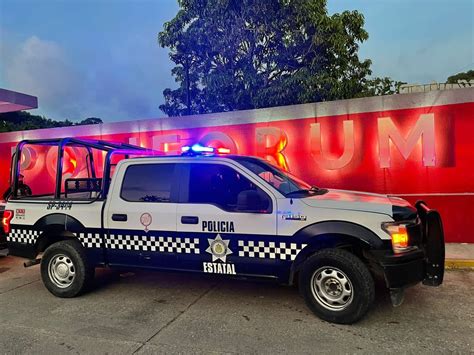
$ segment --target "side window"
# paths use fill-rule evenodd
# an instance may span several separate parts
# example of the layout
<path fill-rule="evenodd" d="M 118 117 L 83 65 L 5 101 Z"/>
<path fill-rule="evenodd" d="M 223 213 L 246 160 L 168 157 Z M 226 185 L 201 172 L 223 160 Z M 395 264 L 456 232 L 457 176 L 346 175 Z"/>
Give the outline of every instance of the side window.
<path fill-rule="evenodd" d="M 130 202 L 171 202 L 171 193 L 173 188 L 175 164 L 144 164 L 142 165 L 132 165 L 127 168 L 122 184 L 121 193 L 121 198 Z"/>
<path fill-rule="evenodd" d="M 217 206 L 226 211 L 233 212 L 266 213 L 271 213 L 272 209 L 271 200 L 268 195 L 252 182 L 235 170 L 227 166 L 216 164 L 190 164 L 189 193 L 188 203 L 212 204 Z"/>

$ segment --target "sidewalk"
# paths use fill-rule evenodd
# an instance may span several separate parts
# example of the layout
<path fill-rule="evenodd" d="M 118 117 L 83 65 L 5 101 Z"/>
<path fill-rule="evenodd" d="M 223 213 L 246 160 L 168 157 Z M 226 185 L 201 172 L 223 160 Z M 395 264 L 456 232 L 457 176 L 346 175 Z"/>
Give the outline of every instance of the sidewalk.
<path fill-rule="evenodd" d="M 445 264 L 446 268 L 451 269 L 474 269 L 474 243 L 446 243 L 446 247 Z"/>

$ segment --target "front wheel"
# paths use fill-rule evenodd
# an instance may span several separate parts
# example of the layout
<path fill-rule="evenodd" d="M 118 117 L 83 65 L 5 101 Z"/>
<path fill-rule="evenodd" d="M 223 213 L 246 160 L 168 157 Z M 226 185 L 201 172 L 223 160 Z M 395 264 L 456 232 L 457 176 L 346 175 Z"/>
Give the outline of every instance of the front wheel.
<path fill-rule="evenodd" d="M 69 298 L 74 297 L 85 291 L 94 277 L 94 268 L 90 267 L 82 245 L 76 240 L 65 240 L 54 243 L 46 249 L 41 260 L 41 274 L 43 282 L 46 287 L 53 295 L 63 298 Z"/>
<path fill-rule="evenodd" d="M 326 249 L 316 253 L 306 260 L 299 275 L 299 284 L 300 290 L 309 308 L 320 318 L 330 322 L 342 324 L 351 324 L 362 318 L 368 310 L 374 299 L 374 281 L 369 271 L 362 261 L 354 255 L 344 250 L 338 249 Z"/>

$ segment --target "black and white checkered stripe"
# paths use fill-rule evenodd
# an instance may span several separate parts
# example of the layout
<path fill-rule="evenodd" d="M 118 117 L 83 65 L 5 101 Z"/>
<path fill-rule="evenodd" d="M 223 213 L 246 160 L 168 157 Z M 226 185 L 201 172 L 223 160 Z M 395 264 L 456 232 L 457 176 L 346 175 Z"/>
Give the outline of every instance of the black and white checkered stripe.
<path fill-rule="evenodd" d="M 157 237 L 149 235 L 131 235 L 111 234 L 107 239 L 107 247 L 113 249 L 125 250 L 146 251 L 193 254 L 200 254 L 199 243 L 199 238 L 163 237 Z"/>
<path fill-rule="evenodd" d="M 107 247 L 113 249 L 140 251 L 146 251 L 176 253 L 195 254 L 200 254 L 199 238 L 164 237 L 157 237 L 149 235 L 133 235 L 111 234 L 107 239 Z M 37 230 L 27 229 L 14 229 L 7 235 L 7 241 L 11 242 L 31 244 L 35 244 L 42 232 Z M 102 248 L 102 238 L 100 233 L 89 233 L 74 233 L 85 248 Z"/>
<path fill-rule="evenodd" d="M 307 244 L 288 243 L 282 242 L 246 241 L 238 240 L 239 252 L 239 257 L 264 258 L 274 259 L 289 260 L 294 260 L 298 254 Z"/>
<path fill-rule="evenodd" d="M 35 244 L 37 240 L 42 233 L 42 231 L 30 229 L 12 229 L 10 233 L 7 236 L 7 241 L 10 242 L 22 243 L 31 244 Z M 96 233 L 80 233 L 74 234 L 80 241 L 84 247 L 93 248 L 101 248 L 101 239 L 100 234 Z"/>
<path fill-rule="evenodd" d="M 12 229 L 10 233 L 7 236 L 7 241 L 10 242 L 22 243 L 31 244 L 35 244 L 37 239 L 39 236 L 40 232 L 36 230 L 26 229 Z"/>
<path fill-rule="evenodd" d="M 87 248 L 101 248 L 102 246 L 101 240 L 102 242 L 101 235 L 98 233 L 79 233 L 75 235 L 79 238 L 79 239 L 83 246 Z"/>
<path fill-rule="evenodd" d="M 120 250 L 143 251 L 170 253 L 195 254 L 200 254 L 199 243 L 199 238 L 166 237 L 149 235 L 112 234 L 106 238 L 107 248 Z M 247 241 L 239 240 L 238 245 L 239 249 L 238 253 L 239 257 L 264 258 L 286 260 L 294 260 L 298 254 L 307 244 L 303 244 L 280 242 L 254 241 Z M 27 229 L 13 229 L 7 236 L 7 241 L 12 242 L 31 244 L 35 244 L 42 231 Z M 75 234 L 85 248 L 102 248 L 102 238 L 100 233 L 77 233 Z"/>

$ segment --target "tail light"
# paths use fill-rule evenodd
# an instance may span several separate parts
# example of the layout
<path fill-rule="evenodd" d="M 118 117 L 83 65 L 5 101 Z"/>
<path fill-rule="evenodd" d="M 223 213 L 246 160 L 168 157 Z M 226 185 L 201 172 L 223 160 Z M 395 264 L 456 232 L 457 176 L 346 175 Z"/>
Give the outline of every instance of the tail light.
<path fill-rule="evenodd" d="M 9 234 L 11 230 L 11 220 L 12 220 L 14 216 L 14 212 L 11 210 L 5 210 L 3 216 L 2 221 L 3 229 L 6 234 Z"/>
<path fill-rule="evenodd" d="M 392 246 L 394 253 L 400 253 L 408 251 L 414 248 L 409 244 L 409 236 L 407 230 L 406 224 L 400 223 L 396 223 L 388 222 L 382 224 L 382 228 L 391 236 Z"/>

